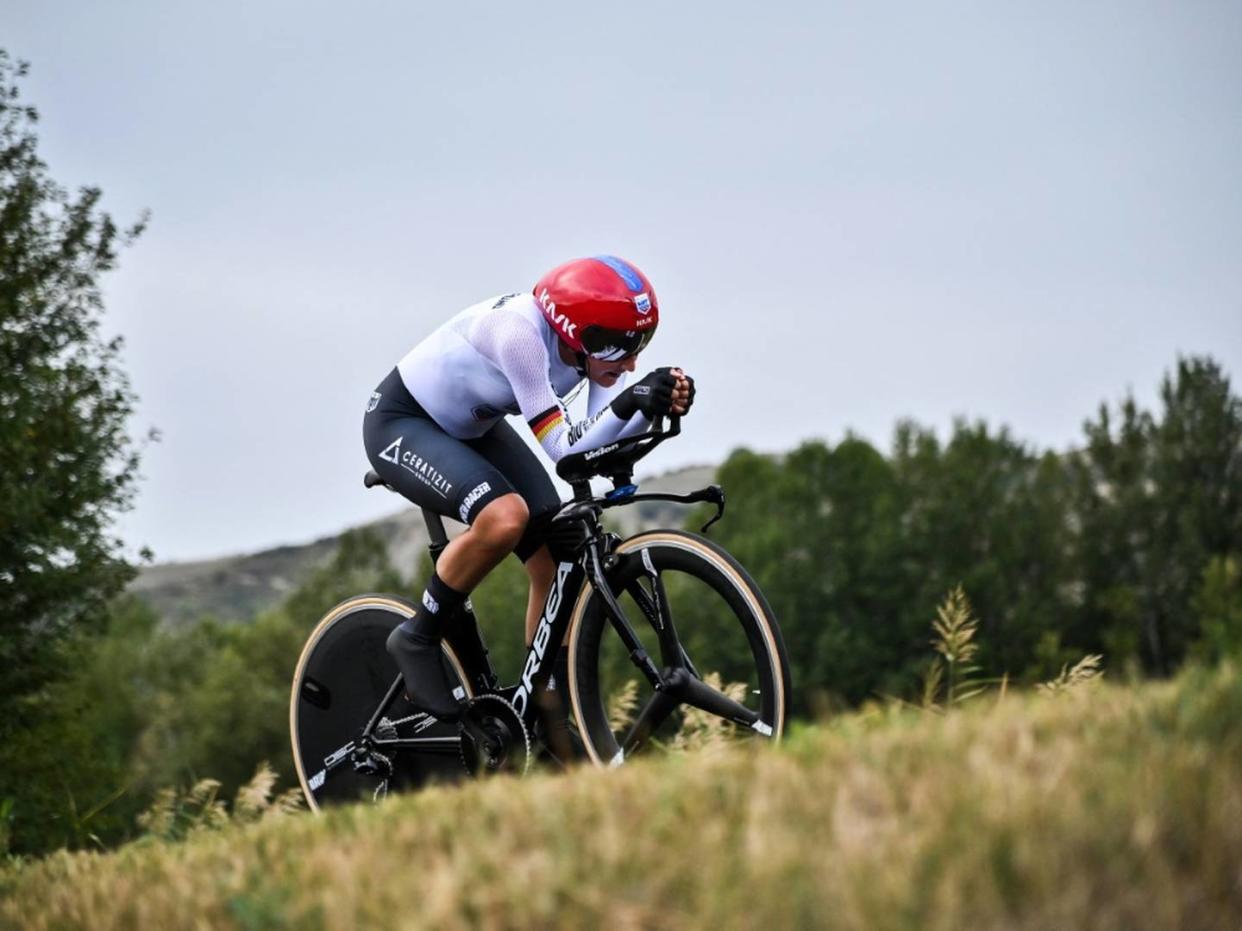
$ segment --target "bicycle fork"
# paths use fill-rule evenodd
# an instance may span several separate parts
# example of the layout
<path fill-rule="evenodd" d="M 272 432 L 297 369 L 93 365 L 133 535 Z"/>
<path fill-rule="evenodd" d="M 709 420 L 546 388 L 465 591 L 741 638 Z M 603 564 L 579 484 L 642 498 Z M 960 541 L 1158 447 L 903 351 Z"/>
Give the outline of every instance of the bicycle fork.
<path fill-rule="evenodd" d="M 677 635 L 663 582 L 646 548 L 622 558 L 641 559 L 642 574 L 651 584 L 651 596 L 634 580 L 627 589 L 657 633 L 662 656 L 672 662 L 661 671 L 652 661 L 612 593 L 596 552 L 591 550 L 589 567 L 594 587 L 604 600 L 612 625 L 629 651 L 630 660 L 647 678 L 654 692 L 625 738 L 611 765 L 617 765 L 642 746 L 658 726 L 681 704 L 687 704 L 769 736 L 772 728 L 763 722 L 760 715 L 706 684 L 681 644 Z"/>

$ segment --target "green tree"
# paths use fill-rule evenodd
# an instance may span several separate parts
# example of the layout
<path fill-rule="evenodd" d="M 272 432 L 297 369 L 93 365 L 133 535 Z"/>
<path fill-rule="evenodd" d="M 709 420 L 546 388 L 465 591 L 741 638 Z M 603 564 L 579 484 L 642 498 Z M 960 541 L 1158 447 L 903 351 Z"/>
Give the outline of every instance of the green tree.
<path fill-rule="evenodd" d="M 1242 560 L 1234 557 L 1214 557 L 1204 571 L 1200 586 L 1193 599 L 1192 606 L 1201 625 L 1201 637 L 1195 646 L 1195 653 L 1201 658 L 1210 661 L 1242 656 Z"/>
<path fill-rule="evenodd" d="M 28 727 L 11 729 L 5 741 L 4 758 L 12 808 L 10 847 L 20 853 L 42 853 L 65 845 L 74 847 L 108 845 L 124 837 L 147 801 L 130 767 L 135 744 L 151 711 L 149 690 L 144 687 L 151 646 L 157 635 L 158 619 L 145 603 L 127 594 L 110 605 L 107 629 L 98 635 L 72 637 L 62 649 L 64 676 L 41 689 L 37 700 L 26 700 L 21 714 Z"/>
<path fill-rule="evenodd" d="M 83 820 L 99 802 L 93 789 L 112 779 L 111 762 L 91 752 L 92 734 L 82 724 L 78 696 L 52 695 L 52 684 L 70 674 L 83 655 L 82 636 L 102 630 L 109 603 L 135 573 L 111 530 L 112 520 L 131 503 L 139 455 L 124 430 L 135 399 L 119 363 L 121 338 L 106 340 L 100 334 L 102 300 L 98 280 L 115 265 L 118 249 L 139 234 L 142 223 L 123 231 L 99 208 L 100 190 L 88 187 L 72 195 L 52 180 L 37 153 L 36 110 L 20 100 L 19 82 L 27 70 L 0 49 L 0 715 L 0 805 L 12 813 L 12 839 L 16 848 L 36 837 L 81 842 L 90 830 Z M 60 745 L 53 759 L 30 742 L 41 733 L 48 747 Z M 61 806 L 54 823 L 48 821 L 52 805 Z"/>
<path fill-rule="evenodd" d="M 57 648 L 72 630 L 102 624 L 107 602 L 131 578 L 134 571 L 121 554 L 121 542 L 109 533 L 111 520 L 131 502 L 138 457 L 124 429 L 135 398 L 119 365 L 120 337 L 105 341 L 99 333 L 102 308 L 99 277 L 114 266 L 118 247 L 139 234 L 141 223 L 123 233 L 99 207 L 100 190 L 85 187 L 72 197 L 51 179 L 36 152 L 35 109 L 20 102 L 18 81 L 27 71 L 0 49 L 0 410 L 0 666 L 4 672 L 0 706 L 9 710 L 15 697 L 32 693 L 55 671 Z"/>
<path fill-rule="evenodd" d="M 851 436 L 835 447 L 810 441 L 779 460 L 740 450 L 732 455 L 717 475 L 730 494 L 729 517 L 713 532 L 756 577 L 776 612 L 791 656 L 799 712 L 837 698 L 853 704 L 877 693 L 907 694 L 928 661 L 928 621 L 945 591 L 962 584 L 979 609 L 978 659 L 989 675 L 1024 672 L 1031 677 L 1065 659 L 1057 632 L 1076 608 L 1073 587 L 1068 584 L 1068 488 L 1062 463 L 1054 454 L 1036 454 L 1004 431 L 959 421 L 947 443 L 912 422 L 899 425 L 889 459 L 862 440 Z"/>
<path fill-rule="evenodd" d="M 1178 359 L 1176 370 L 1161 381 L 1159 415 L 1141 410 L 1131 395 L 1123 400 L 1116 416 L 1105 405 L 1085 427 L 1088 442 L 1072 459 L 1075 516 L 1078 527 L 1076 560 L 1080 564 L 1087 606 L 1072 640 L 1083 649 L 1105 653 L 1113 664 L 1130 656 L 1158 675 L 1172 672 L 1202 634 L 1202 617 L 1192 604 L 1211 559 L 1242 553 L 1242 400 L 1232 393 L 1229 380 L 1219 365 L 1208 358 Z"/>
<path fill-rule="evenodd" d="M 891 658 L 900 652 L 901 633 L 894 614 L 903 597 L 897 585 L 901 511 L 892 468 L 878 451 L 861 439 L 850 437 L 834 448 L 818 440 L 805 443 L 780 460 L 739 449 L 724 462 L 716 477 L 729 494 L 727 517 L 710 531 L 754 576 L 777 614 L 790 656 L 795 689 L 795 711 L 802 712 L 841 700 L 856 703 L 875 691 L 892 671 Z M 701 526 L 707 512 L 699 511 L 686 522 L 691 529 Z"/>
<path fill-rule="evenodd" d="M 1045 667 L 1062 657 L 1044 636 L 1061 628 L 1076 609 L 1066 548 L 1070 541 L 1069 488 L 1062 461 L 1052 453 L 1039 454 L 1011 436 L 1005 427 L 993 432 L 986 424 L 957 421 L 948 442 L 942 446 L 932 432 L 909 423 L 898 426 L 892 461 L 901 487 L 902 525 L 901 559 L 890 569 L 904 602 L 898 609 L 908 646 L 903 663 L 921 662 L 926 650 L 926 626 L 930 608 L 939 602 L 943 592 L 960 584 L 969 596 L 979 620 L 979 661 L 988 675 L 1053 672 Z M 1043 642 L 1044 663 L 1037 659 Z"/>

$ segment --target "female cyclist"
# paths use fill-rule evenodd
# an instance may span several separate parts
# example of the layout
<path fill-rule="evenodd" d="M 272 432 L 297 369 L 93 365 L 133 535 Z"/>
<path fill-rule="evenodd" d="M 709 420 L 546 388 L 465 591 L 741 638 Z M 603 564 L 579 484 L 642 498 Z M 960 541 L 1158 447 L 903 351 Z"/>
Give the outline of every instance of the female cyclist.
<path fill-rule="evenodd" d="M 561 503 L 546 469 L 504 417 L 519 413 L 552 461 L 648 430 L 656 416 L 688 413 L 694 399 L 694 381 L 677 368 L 659 368 L 627 388 L 624 381 L 658 327 L 659 309 L 655 291 L 643 273 L 623 259 L 605 255 L 567 262 L 544 275 L 530 293 L 505 294 L 469 307 L 446 322 L 406 354 L 373 393 L 364 418 L 364 444 L 373 469 L 412 503 L 470 525 L 441 553 L 415 616 L 395 628 L 386 645 L 401 671 L 410 701 L 442 720 L 456 720 L 461 712 L 444 679 L 439 658 L 443 626 L 489 571 L 511 550 L 522 560 L 530 579 L 525 642 L 530 643 L 556 568 L 541 538 L 542 529 Z M 586 418 L 571 423 L 563 400 L 585 379 L 590 383 Z M 552 681 L 565 679 L 565 656 L 561 649 Z"/>

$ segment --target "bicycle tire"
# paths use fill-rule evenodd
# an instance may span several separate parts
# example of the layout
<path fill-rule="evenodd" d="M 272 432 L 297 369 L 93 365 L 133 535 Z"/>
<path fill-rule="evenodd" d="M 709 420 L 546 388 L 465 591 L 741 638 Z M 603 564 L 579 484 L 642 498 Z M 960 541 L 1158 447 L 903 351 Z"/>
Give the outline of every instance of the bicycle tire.
<path fill-rule="evenodd" d="M 383 776 L 358 773 L 348 761 L 326 773 L 328 756 L 339 751 L 361 732 L 397 677 L 397 667 L 384 646 L 390 630 L 417 612 L 416 603 L 391 594 L 362 594 L 339 603 L 320 620 L 306 641 L 294 673 L 290 703 L 290 733 L 295 768 L 307 805 L 313 812 L 332 804 L 374 798 L 378 789 L 396 791 L 418 787 L 428 782 L 457 779 L 463 775 L 457 753 L 438 754 L 399 750 L 389 756 L 394 771 L 382 788 Z M 467 698 L 473 696 L 461 663 L 447 640 L 442 645 L 445 667 L 451 687 L 461 686 Z M 397 721 L 417 713 L 402 694 L 397 695 L 385 717 Z M 455 736 L 456 725 L 422 721 L 419 736 Z"/>
<path fill-rule="evenodd" d="M 742 703 L 758 713 L 775 741 L 784 733 L 791 691 L 789 665 L 783 639 L 771 608 L 747 571 L 720 546 L 700 535 L 680 530 L 658 530 L 641 533 L 621 543 L 615 552 L 620 556 L 646 549 L 653 566 L 664 581 L 673 622 L 684 650 L 693 663 L 696 651 L 713 657 L 720 669 L 699 668 L 701 675 L 720 671 L 723 683 L 737 683 Z M 639 692 L 651 692 L 649 684 L 630 663 L 619 637 L 606 634 L 610 624 L 601 599 L 589 584 L 580 593 L 570 622 L 569 649 L 569 696 L 588 757 L 598 766 L 621 763 L 619 735 L 609 723 L 610 693 L 623 666 Z M 614 592 L 641 641 L 650 650 L 656 636 L 654 626 L 624 588 L 642 573 L 632 559 L 627 577 L 613 579 Z M 708 724 L 698 710 L 693 722 L 681 711 L 655 733 L 656 743 L 667 747 L 690 746 L 695 741 L 676 731 L 688 723 Z M 755 732 L 720 720 L 719 735 L 727 738 Z M 667 668 L 673 659 L 656 650 L 651 658 Z"/>

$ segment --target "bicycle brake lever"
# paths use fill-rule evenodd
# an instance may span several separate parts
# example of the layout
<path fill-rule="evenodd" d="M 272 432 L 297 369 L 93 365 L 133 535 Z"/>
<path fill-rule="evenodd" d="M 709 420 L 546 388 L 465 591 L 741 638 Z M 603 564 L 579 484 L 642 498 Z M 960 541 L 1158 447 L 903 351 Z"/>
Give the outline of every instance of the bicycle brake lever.
<path fill-rule="evenodd" d="M 725 510 L 725 493 L 723 488 L 718 485 L 710 485 L 705 491 L 704 500 L 713 503 L 717 506 L 717 514 L 702 526 L 700 533 L 707 534 L 709 528 L 723 517 Z"/>

